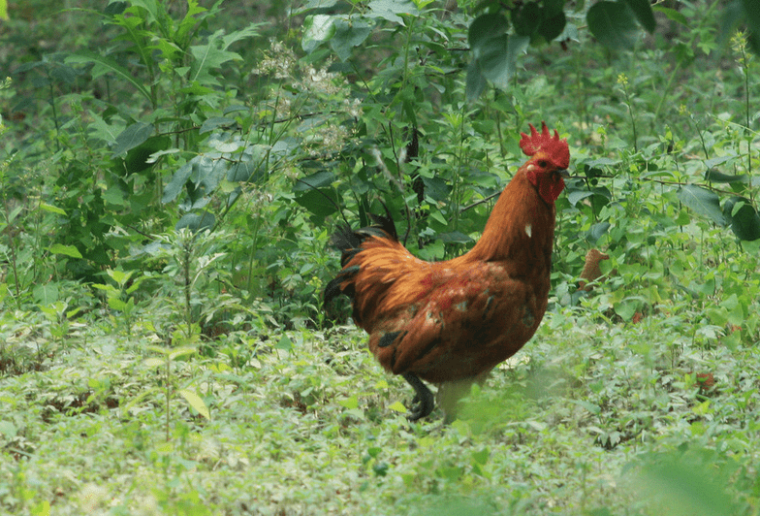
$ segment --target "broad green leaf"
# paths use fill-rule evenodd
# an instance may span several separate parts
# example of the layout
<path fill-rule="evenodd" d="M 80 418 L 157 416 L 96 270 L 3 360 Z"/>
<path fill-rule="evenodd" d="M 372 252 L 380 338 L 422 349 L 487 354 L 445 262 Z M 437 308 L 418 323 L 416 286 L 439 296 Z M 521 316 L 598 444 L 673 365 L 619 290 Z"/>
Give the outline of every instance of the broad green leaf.
<path fill-rule="evenodd" d="M 733 183 L 737 182 L 742 183 L 748 183 L 748 177 L 745 175 L 730 175 L 724 174 L 714 169 L 710 169 L 705 172 L 705 180 L 716 183 Z"/>
<path fill-rule="evenodd" d="M 625 2 L 635 15 L 638 21 L 648 33 L 652 34 L 656 27 L 656 23 L 649 0 L 625 0 Z"/>
<path fill-rule="evenodd" d="M 195 157 L 190 162 L 186 163 L 175 172 L 170 181 L 164 188 L 162 199 L 162 203 L 166 204 L 175 200 L 183 190 L 184 186 L 192 173 L 193 163 L 197 162 Z"/>
<path fill-rule="evenodd" d="M 407 412 L 406 408 L 400 401 L 396 401 L 388 407 L 389 409 L 403 414 Z"/>
<path fill-rule="evenodd" d="M 719 198 L 715 193 L 700 187 L 693 185 L 687 185 L 678 189 L 677 194 L 678 199 L 685 205 L 690 208 L 698 214 L 709 218 L 716 223 L 722 226 L 726 226 L 726 220 L 720 207 Z"/>
<path fill-rule="evenodd" d="M 195 348 L 186 346 L 182 346 L 184 347 L 175 348 L 171 350 L 168 354 L 169 358 L 173 360 L 186 356 L 194 355 L 197 351 Z"/>
<path fill-rule="evenodd" d="M 590 191 L 586 190 L 577 190 L 575 191 L 571 191 L 568 195 L 568 200 L 573 207 L 582 200 L 592 196 L 594 193 Z"/>
<path fill-rule="evenodd" d="M 190 68 L 188 79 L 191 83 L 196 81 L 199 85 L 211 87 L 216 87 L 220 85 L 218 74 L 222 64 L 232 60 L 238 60 L 242 59 L 240 55 L 226 50 L 227 46 L 224 39 L 224 31 L 220 29 L 210 36 L 206 44 L 202 45 L 191 46 L 190 51 L 193 57 Z"/>
<path fill-rule="evenodd" d="M 59 291 L 57 283 L 47 283 L 45 284 L 39 285 L 33 288 L 32 292 L 35 302 L 42 306 L 46 306 L 56 302 L 59 298 Z"/>
<path fill-rule="evenodd" d="M 637 32 L 637 28 L 633 20 L 631 11 L 625 3 L 612 2 L 604 0 L 593 5 L 587 13 L 587 21 L 590 32 L 601 44 L 616 50 L 623 50 L 631 48 L 635 42 Z"/>
<path fill-rule="evenodd" d="M 297 179 L 292 191 L 297 192 L 312 191 L 315 189 L 332 185 L 337 179 L 334 173 L 328 170 L 324 170 L 301 179 Z"/>
<path fill-rule="evenodd" d="M 336 401 L 338 404 L 350 410 L 358 409 L 358 400 L 356 395 L 355 395 L 348 398 Z"/>
<path fill-rule="evenodd" d="M 335 192 L 322 190 L 317 191 L 311 190 L 298 195 L 295 199 L 297 203 L 305 208 L 319 219 L 323 219 L 337 211 L 338 200 L 336 196 Z"/>
<path fill-rule="evenodd" d="M 116 297 L 110 297 L 106 300 L 110 308 L 116 311 L 120 311 L 121 312 L 125 311 L 126 303 L 120 299 Z"/>
<path fill-rule="evenodd" d="M 116 138 L 116 142 L 112 152 L 112 157 L 117 157 L 130 150 L 144 143 L 150 137 L 154 130 L 154 125 L 141 122 L 137 122 L 129 126 Z"/>
<path fill-rule="evenodd" d="M 138 173 L 149 169 L 155 162 L 151 156 L 156 153 L 168 149 L 171 144 L 171 139 L 167 136 L 155 136 L 149 138 L 144 142 L 128 151 L 124 162 L 127 173 Z"/>
<path fill-rule="evenodd" d="M 42 210 L 54 213 L 65 216 L 66 212 L 62 209 L 58 207 L 42 202 L 41 201 L 40 206 Z M 12 222 L 13 218 L 11 218 Z"/>
<path fill-rule="evenodd" d="M 109 72 L 114 73 L 134 86 L 147 100 L 151 101 L 151 95 L 148 89 L 134 78 L 132 72 L 122 67 L 115 61 L 111 59 L 90 51 L 82 50 L 69 55 L 64 62 L 69 63 L 86 63 L 95 62 L 100 68 L 94 68 L 92 73 L 94 78 L 96 78 L 104 73 Z M 96 69 L 100 70 L 97 73 Z"/>
<path fill-rule="evenodd" d="M 689 27 L 689 22 L 685 15 L 678 11 L 674 9 L 665 7 L 658 5 L 654 5 L 652 9 L 663 14 L 670 20 L 685 26 L 685 27 Z"/>
<path fill-rule="evenodd" d="M 740 240 L 749 241 L 760 239 L 760 216 L 754 206 L 746 199 L 739 197 L 731 197 L 724 205 L 723 212 L 726 218 L 730 223 L 731 229 Z"/>
<path fill-rule="evenodd" d="M 480 70 L 477 60 L 472 59 L 468 66 L 466 78 L 466 97 L 468 102 L 471 102 L 477 99 L 485 89 L 487 82 Z"/>
<path fill-rule="evenodd" d="M 82 255 L 76 247 L 71 245 L 55 244 L 48 248 L 50 252 L 54 254 L 59 254 L 67 256 L 74 258 L 82 259 L 84 257 Z"/>
<path fill-rule="evenodd" d="M 760 0 L 742 0 L 743 5 L 747 18 L 747 23 L 749 28 L 756 37 L 760 36 Z"/>
<path fill-rule="evenodd" d="M 176 223 L 175 230 L 178 230 L 186 228 L 194 233 L 206 229 L 210 229 L 214 226 L 216 219 L 215 215 L 212 213 L 206 211 L 198 213 L 187 213 Z"/>
<path fill-rule="evenodd" d="M 307 54 L 311 53 L 323 43 L 329 40 L 334 36 L 336 29 L 334 23 L 336 17 L 320 14 L 319 15 L 307 16 L 304 22 L 303 31 L 302 48 Z"/>
<path fill-rule="evenodd" d="M 684 457 L 679 453 L 674 452 L 649 459 L 648 463 L 638 469 L 638 485 L 645 501 L 654 502 L 669 515 L 694 515 L 731 516 L 741 512 L 732 500 L 732 496 L 726 492 L 726 484 L 723 479 L 716 478 L 716 472 L 712 465 Z"/>
<path fill-rule="evenodd" d="M 9 19 L 7 7 L 7 0 L 0 0 L 0 19 L 4 20 L 8 20 Z"/>
<path fill-rule="evenodd" d="M 405 14 L 417 15 L 419 12 L 415 5 L 410 0 L 374 0 L 369 3 L 370 15 L 372 15 L 400 25 L 405 26 L 403 18 L 398 15 Z"/>
<path fill-rule="evenodd" d="M 294 346 L 291 340 L 287 335 L 283 335 L 275 346 L 275 349 L 278 349 L 286 351 L 292 351 Z"/>
<path fill-rule="evenodd" d="M 177 392 L 188 402 L 188 404 L 202 416 L 210 421 L 210 414 L 207 406 L 199 396 L 193 392 L 187 389 L 181 389 Z"/>
<path fill-rule="evenodd" d="M 369 24 L 356 18 L 336 18 L 333 23 L 336 31 L 330 41 L 330 46 L 336 53 L 341 61 L 346 61 L 350 56 L 353 48 L 358 46 L 365 41 L 371 32 L 371 28 Z"/>
<path fill-rule="evenodd" d="M 153 358 L 148 358 L 143 361 L 143 365 L 146 367 L 151 368 L 163 367 L 166 363 L 165 359 Z"/>
<path fill-rule="evenodd" d="M 563 11 L 552 16 L 542 19 L 537 30 L 538 34 L 548 42 L 552 41 L 562 34 L 566 25 L 566 17 Z"/>

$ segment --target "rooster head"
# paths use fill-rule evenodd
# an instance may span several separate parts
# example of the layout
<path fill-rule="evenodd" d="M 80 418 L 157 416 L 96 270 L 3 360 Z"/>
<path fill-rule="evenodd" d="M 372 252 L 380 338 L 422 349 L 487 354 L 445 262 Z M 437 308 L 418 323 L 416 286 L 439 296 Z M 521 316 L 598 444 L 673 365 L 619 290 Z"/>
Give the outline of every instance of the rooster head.
<path fill-rule="evenodd" d="M 532 124 L 530 124 L 531 134 L 521 133 L 520 146 L 524 153 L 532 158 L 524 166 L 529 180 L 538 190 L 542 198 L 548 203 L 553 203 L 565 187 L 563 178 L 569 177 L 566 170 L 569 165 L 570 156 L 567 139 L 560 139 L 557 131 L 552 135 L 544 122 L 542 122 L 542 131 L 538 132 Z"/>

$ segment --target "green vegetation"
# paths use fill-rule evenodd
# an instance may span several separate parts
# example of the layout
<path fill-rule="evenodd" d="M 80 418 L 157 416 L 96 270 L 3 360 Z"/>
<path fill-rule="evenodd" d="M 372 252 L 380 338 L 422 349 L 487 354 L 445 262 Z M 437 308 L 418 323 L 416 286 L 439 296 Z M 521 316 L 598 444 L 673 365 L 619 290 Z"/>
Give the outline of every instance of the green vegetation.
<path fill-rule="evenodd" d="M 760 7 L 755 0 L 724 2 L 524 2 L 393 0 L 256 3 L 152 0 L 59 2 L 27 1 L 0 7 L 0 162 L 0 514 L 170 514 L 187 515 L 413 514 L 752 515 L 760 513 L 760 245 L 758 128 Z M 550 311 L 532 342 L 468 396 L 459 419 L 444 427 L 439 413 L 418 424 L 405 421 L 409 392 L 401 379 L 386 375 L 366 350 L 365 336 L 351 325 L 345 306 L 323 307 L 320 292 L 339 267 L 328 236 L 343 218 L 358 227 L 387 203 L 410 250 L 427 260 L 458 256 L 476 240 L 497 194 L 522 162 L 518 133 L 543 120 L 569 140 L 574 178 L 560 199 Z M 593 247 L 610 255 L 592 291 L 577 289 L 584 256 Z"/>

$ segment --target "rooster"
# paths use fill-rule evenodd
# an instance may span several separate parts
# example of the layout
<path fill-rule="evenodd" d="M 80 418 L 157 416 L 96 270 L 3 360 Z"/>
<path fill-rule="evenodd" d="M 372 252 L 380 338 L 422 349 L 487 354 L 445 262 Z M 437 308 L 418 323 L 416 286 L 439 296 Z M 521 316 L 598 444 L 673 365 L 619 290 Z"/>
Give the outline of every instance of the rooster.
<path fill-rule="evenodd" d="M 466 254 L 448 261 L 428 262 L 414 257 L 399 241 L 395 226 L 390 216 L 373 216 L 374 226 L 356 230 L 344 225 L 332 238 L 332 242 L 342 253 L 342 269 L 326 287 L 324 297 L 326 305 L 339 294 L 348 295 L 352 302 L 354 322 L 369 334 L 369 347 L 384 369 L 405 379 L 416 392 L 409 418 L 412 422 L 429 415 L 435 406 L 435 398 L 423 381 L 440 385 L 439 393 L 454 385 L 468 385 L 475 380 L 482 381 L 495 366 L 516 353 L 535 333 L 547 308 L 555 218 L 555 201 L 564 189 L 570 157 L 567 142 L 543 123 L 541 133 L 530 124 L 530 134 L 521 133 L 520 147 L 530 159 L 523 164 L 501 194 L 476 245 Z"/>

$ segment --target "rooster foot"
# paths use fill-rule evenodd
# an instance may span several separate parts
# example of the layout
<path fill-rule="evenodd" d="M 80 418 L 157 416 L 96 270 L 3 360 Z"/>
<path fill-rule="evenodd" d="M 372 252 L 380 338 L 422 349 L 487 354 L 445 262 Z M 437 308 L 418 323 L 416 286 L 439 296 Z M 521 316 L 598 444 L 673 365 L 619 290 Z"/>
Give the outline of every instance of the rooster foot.
<path fill-rule="evenodd" d="M 408 417 L 408 421 L 414 421 L 427 416 L 431 413 L 435 405 L 435 400 L 433 394 L 425 384 L 413 373 L 406 373 L 402 375 L 408 383 L 414 388 L 416 394 L 413 400 L 413 405 L 411 413 Z"/>

